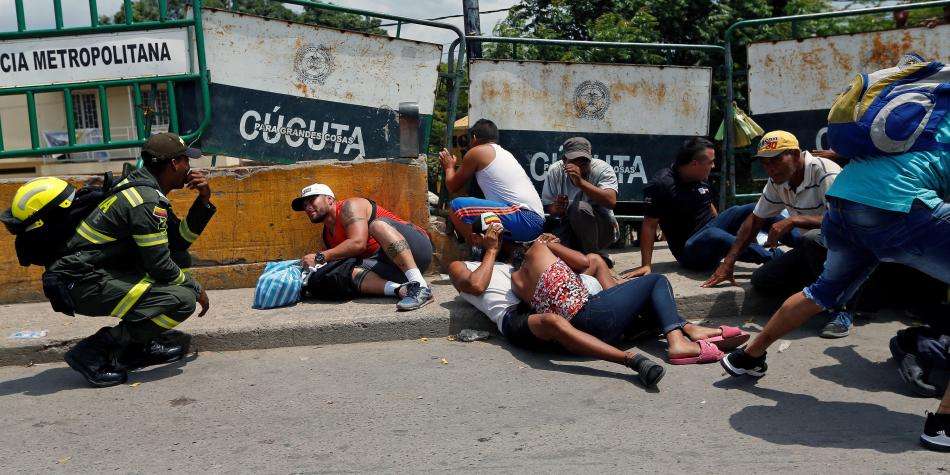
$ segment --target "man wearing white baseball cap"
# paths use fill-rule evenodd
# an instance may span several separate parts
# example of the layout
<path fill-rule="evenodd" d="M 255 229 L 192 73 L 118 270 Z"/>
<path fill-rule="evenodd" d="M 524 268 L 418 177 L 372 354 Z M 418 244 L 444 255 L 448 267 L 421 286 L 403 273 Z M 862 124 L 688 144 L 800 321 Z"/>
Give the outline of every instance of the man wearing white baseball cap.
<path fill-rule="evenodd" d="M 421 272 L 431 264 L 433 249 L 428 235 L 423 229 L 397 216 L 369 199 L 358 197 L 337 201 L 331 187 L 320 183 L 314 183 L 302 189 L 300 195 L 292 201 L 291 206 L 294 211 L 304 211 L 313 224 L 324 223 L 322 236 L 326 250 L 306 255 L 300 261 L 309 267 L 336 260 L 357 257 L 363 260 L 354 268 L 352 276 L 354 284 L 363 294 L 396 296 L 402 299 L 396 304 L 399 311 L 415 310 L 433 301 L 432 293 Z"/>

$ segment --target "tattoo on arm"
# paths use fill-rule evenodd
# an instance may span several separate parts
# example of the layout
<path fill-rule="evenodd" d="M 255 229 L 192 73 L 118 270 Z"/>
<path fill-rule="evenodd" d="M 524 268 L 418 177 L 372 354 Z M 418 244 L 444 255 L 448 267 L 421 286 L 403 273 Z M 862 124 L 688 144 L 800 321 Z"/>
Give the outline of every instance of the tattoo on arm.
<path fill-rule="evenodd" d="M 355 205 L 351 200 L 343 204 L 341 220 L 344 227 L 347 227 L 352 224 L 361 221 L 366 221 L 367 218 L 358 215 L 359 211 L 357 210 Z"/>
<path fill-rule="evenodd" d="M 388 256 L 392 259 L 395 259 L 396 256 L 402 252 L 409 249 L 409 245 L 405 239 L 401 239 L 386 246 L 385 251 Z"/>

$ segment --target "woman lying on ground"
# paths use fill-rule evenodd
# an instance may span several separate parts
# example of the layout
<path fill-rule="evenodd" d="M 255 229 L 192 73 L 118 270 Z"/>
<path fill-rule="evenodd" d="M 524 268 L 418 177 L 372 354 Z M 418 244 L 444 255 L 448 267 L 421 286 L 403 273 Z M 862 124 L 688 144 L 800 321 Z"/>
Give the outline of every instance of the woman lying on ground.
<path fill-rule="evenodd" d="M 500 249 L 501 225 L 494 224 L 479 239 L 484 251 L 481 262 L 469 261 L 454 261 L 449 265 L 448 273 L 454 286 L 463 298 L 485 314 L 498 326 L 500 332 L 514 344 L 530 350 L 556 350 L 559 346 L 574 354 L 596 358 L 624 365 L 636 371 L 642 383 L 648 387 L 655 387 L 664 374 L 663 367 L 634 352 L 625 352 L 573 327 L 567 320 L 555 314 L 533 314 L 529 305 L 522 302 L 513 292 L 511 277 L 514 268 L 508 263 L 495 263 Z M 591 255 L 581 270 L 581 277 L 591 293 L 597 293 L 604 287 L 609 288 L 617 284 L 603 260 L 599 256 Z"/>
<path fill-rule="evenodd" d="M 485 251 L 480 262 L 456 261 L 449 264 L 449 277 L 464 299 L 486 314 L 511 343 L 529 350 L 549 350 L 559 345 L 572 353 L 625 365 L 636 371 L 644 385 L 652 388 L 664 376 L 663 367 L 631 351 L 625 352 L 574 326 L 571 320 L 555 313 L 533 313 L 527 305 L 523 304 L 512 288 L 512 269 L 510 265 L 494 262 L 499 252 L 498 238 L 501 228 L 491 226 L 482 238 Z M 545 235 L 537 245 L 546 249 L 550 248 L 569 263 L 579 279 L 589 276 L 594 277 L 603 289 L 610 290 L 619 284 L 601 257 L 595 254 L 584 255 L 559 244 L 549 235 Z M 680 319 L 680 328 L 687 327 L 687 333 L 694 336 L 705 335 L 711 336 L 710 341 L 722 336 L 722 330 L 707 329 L 686 323 Z M 737 329 L 725 329 L 728 339 L 720 343 L 724 347 L 739 346 L 749 335 L 741 336 Z M 700 353 L 698 345 L 693 352 L 689 342 L 682 342 L 670 356 L 694 356 Z M 536 266 L 539 252 L 529 251 L 524 266 L 531 268 Z M 637 330 L 634 325 L 627 325 L 630 332 Z M 590 288 L 588 296 L 600 289 Z M 683 330 L 676 330 L 681 339 Z M 659 278 L 654 276 L 641 282 Z M 623 327 L 614 339 L 623 333 Z"/>
<path fill-rule="evenodd" d="M 575 328 L 608 343 L 619 342 L 625 334 L 631 334 L 658 326 L 668 343 L 667 355 L 671 364 L 691 364 L 716 362 L 724 356 L 723 350 L 734 349 L 749 339 L 749 335 L 734 327 L 707 328 L 687 322 L 678 313 L 669 281 L 663 275 L 653 274 L 603 285 L 604 291 L 593 295 L 585 288 L 576 272 L 588 269 L 597 258 L 586 256 L 559 244 L 555 236 L 543 235 L 527 250 L 523 265 L 511 275 L 514 293 L 540 314 L 556 314 Z M 532 329 L 531 334 L 542 340 L 550 339 L 539 324 L 542 317 L 530 316 L 526 326 Z M 647 316 L 646 320 L 637 318 L 641 315 Z M 595 261 L 594 268 L 601 267 Z"/>

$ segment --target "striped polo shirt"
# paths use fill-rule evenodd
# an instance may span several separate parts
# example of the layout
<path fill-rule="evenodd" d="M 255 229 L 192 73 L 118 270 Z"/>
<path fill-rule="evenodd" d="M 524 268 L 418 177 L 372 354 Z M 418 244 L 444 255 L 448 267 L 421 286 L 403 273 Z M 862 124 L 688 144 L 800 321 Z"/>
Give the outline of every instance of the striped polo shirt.
<path fill-rule="evenodd" d="M 841 170 L 840 166 L 828 159 L 816 157 L 805 151 L 805 172 L 803 182 L 797 187 L 792 189 L 787 182 L 782 184 L 776 184 L 769 179 L 753 211 L 756 216 L 762 218 L 775 217 L 787 208 L 790 216 L 803 215 L 822 215 L 826 210 L 827 200 L 826 193 Z"/>

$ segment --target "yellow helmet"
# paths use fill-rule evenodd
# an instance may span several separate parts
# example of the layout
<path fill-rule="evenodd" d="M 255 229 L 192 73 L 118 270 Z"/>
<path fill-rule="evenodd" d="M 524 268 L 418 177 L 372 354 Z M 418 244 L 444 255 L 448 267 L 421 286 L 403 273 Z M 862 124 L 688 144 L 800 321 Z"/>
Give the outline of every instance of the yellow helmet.
<path fill-rule="evenodd" d="M 0 216 L 0 221 L 9 225 L 22 226 L 24 232 L 44 225 L 39 216 L 52 207 L 68 208 L 72 203 L 76 190 L 73 186 L 60 178 L 52 177 L 41 177 L 29 181 L 20 187 L 14 195 L 11 208 Z"/>

